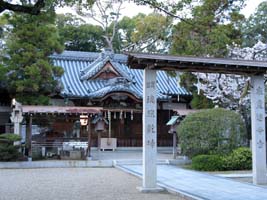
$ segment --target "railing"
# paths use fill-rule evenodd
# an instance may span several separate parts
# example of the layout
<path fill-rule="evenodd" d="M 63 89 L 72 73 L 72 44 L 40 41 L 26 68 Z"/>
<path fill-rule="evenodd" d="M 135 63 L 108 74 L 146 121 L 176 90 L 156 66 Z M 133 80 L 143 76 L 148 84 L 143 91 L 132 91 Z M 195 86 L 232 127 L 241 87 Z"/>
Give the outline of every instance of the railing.
<path fill-rule="evenodd" d="M 74 139 L 58 138 L 54 138 L 46 141 L 33 141 L 32 143 L 32 147 L 39 147 L 58 148 L 62 148 L 64 142 L 87 142 L 87 138 L 83 138 L 77 139 L 76 137 L 74 141 Z M 117 147 L 142 147 L 142 139 L 121 139 L 117 138 Z M 158 146 L 164 147 L 165 146 L 172 146 L 173 143 L 172 140 L 157 140 Z M 91 147 L 97 147 L 97 139 L 92 139 L 91 143 Z"/>

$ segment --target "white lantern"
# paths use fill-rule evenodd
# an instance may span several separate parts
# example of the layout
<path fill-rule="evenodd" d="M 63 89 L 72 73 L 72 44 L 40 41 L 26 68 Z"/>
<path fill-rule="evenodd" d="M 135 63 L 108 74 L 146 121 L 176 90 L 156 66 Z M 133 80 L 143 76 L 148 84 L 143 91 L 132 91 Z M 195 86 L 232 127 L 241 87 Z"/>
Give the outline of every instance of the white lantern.
<path fill-rule="evenodd" d="M 88 116 L 86 115 L 80 115 L 80 120 L 81 126 L 86 126 L 88 123 Z"/>

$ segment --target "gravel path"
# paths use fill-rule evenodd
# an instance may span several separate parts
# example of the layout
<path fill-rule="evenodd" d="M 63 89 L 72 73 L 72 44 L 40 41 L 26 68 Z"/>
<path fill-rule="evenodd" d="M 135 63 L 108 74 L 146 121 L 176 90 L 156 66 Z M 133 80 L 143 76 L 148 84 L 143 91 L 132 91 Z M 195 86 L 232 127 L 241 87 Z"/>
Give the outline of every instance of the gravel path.
<path fill-rule="evenodd" d="M 136 188 L 137 186 L 141 186 L 141 180 L 131 175 L 125 173 L 114 168 L 76 168 L 70 169 L 62 168 L 56 169 L 50 168 L 52 169 L 8 169 L 0 170 L 0 200 L 171 200 L 178 199 L 178 197 L 172 194 L 166 193 L 148 194 L 140 193 Z"/>

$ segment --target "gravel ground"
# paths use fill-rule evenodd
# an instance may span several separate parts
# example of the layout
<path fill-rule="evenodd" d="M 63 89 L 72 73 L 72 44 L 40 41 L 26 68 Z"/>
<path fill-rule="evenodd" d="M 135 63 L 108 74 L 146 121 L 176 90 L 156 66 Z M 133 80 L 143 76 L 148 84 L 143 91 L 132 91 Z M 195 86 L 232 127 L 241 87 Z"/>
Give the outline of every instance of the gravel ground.
<path fill-rule="evenodd" d="M 172 200 L 179 198 L 175 195 L 165 192 L 161 193 L 148 193 L 150 194 L 140 193 L 136 188 L 137 186 L 141 186 L 141 180 L 131 175 L 125 173 L 114 168 L 56 168 L 51 168 L 49 169 L 6 169 L 0 170 L 0 200 L 86 200 L 163 200 Z"/>

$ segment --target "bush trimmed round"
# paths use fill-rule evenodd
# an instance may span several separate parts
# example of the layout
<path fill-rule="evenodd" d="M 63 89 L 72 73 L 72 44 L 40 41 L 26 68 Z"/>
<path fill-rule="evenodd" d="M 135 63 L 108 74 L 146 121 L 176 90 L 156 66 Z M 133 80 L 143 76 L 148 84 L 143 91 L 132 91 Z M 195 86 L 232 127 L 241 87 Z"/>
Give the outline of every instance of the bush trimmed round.
<path fill-rule="evenodd" d="M 192 113 L 185 118 L 178 127 L 177 132 L 180 143 L 181 148 L 183 153 L 191 158 L 197 155 L 204 154 L 220 154 L 224 155 L 230 153 L 232 150 L 245 145 L 246 132 L 245 125 L 240 115 L 232 111 L 220 108 L 215 109 L 209 109 L 200 111 L 196 113 Z"/>
<path fill-rule="evenodd" d="M 250 149 L 246 147 L 240 147 L 240 148 L 233 150 L 233 152 L 224 158 L 224 169 L 227 170 L 251 170 L 252 168 L 252 153 Z"/>

